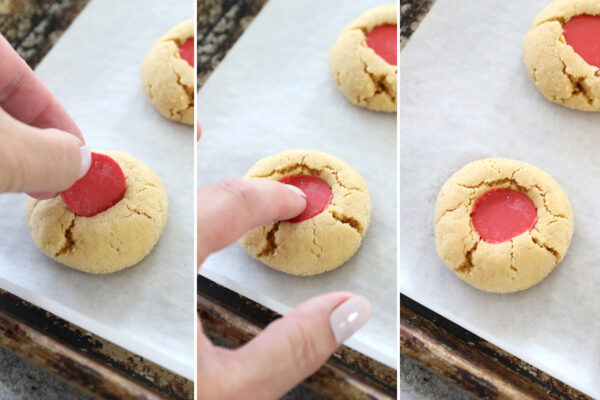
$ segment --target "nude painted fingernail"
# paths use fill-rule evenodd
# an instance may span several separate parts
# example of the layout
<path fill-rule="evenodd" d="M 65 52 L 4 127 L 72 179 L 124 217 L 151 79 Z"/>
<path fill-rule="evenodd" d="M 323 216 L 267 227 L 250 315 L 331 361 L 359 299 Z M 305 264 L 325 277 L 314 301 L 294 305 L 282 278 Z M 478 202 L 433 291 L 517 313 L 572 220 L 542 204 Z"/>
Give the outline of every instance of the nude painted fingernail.
<path fill-rule="evenodd" d="M 336 341 L 338 345 L 343 343 L 364 325 L 367 323 L 371 315 L 372 308 L 369 300 L 361 296 L 352 296 L 333 311 L 330 316 L 330 325 Z"/>
<path fill-rule="evenodd" d="M 82 177 L 86 175 L 91 165 L 91 151 L 88 146 L 82 146 L 80 147 L 81 157 L 81 162 L 79 175 L 77 179 L 81 179 Z"/>
<path fill-rule="evenodd" d="M 291 190 L 305 199 L 306 199 L 307 196 L 306 195 L 301 189 L 295 186 L 287 184 L 284 185 L 289 188 Z"/>

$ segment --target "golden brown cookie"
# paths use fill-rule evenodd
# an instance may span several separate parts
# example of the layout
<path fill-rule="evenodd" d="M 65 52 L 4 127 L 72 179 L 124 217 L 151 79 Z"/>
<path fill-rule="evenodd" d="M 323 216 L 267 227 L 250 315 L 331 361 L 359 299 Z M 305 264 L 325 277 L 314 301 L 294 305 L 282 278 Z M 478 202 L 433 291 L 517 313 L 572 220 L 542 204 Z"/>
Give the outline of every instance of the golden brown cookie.
<path fill-rule="evenodd" d="M 82 217 L 75 214 L 67 207 L 60 196 L 47 200 L 37 200 L 32 198 L 28 200 L 26 214 L 32 238 L 40 250 L 49 257 L 67 266 L 85 272 L 96 274 L 112 273 L 136 264 L 148 255 L 162 234 L 167 218 L 167 210 L 168 202 L 164 186 L 158 176 L 149 168 L 138 160 L 124 153 L 113 151 L 99 151 L 115 159 L 126 177 L 127 187 L 123 198 L 113 206 L 91 217 Z"/>
<path fill-rule="evenodd" d="M 444 184 L 438 198 L 435 210 L 435 239 L 437 251 L 444 263 L 462 279 L 471 285 L 482 290 L 501 293 L 513 292 L 529 288 L 545 278 L 563 259 L 568 249 L 573 231 L 573 215 L 568 198 L 558 184 L 545 172 L 531 165 L 518 161 L 500 158 L 489 158 L 470 163 L 457 172 Z"/>
<path fill-rule="evenodd" d="M 369 226 L 371 214 L 371 203 L 369 191 L 365 183 L 358 173 L 338 158 L 325 153 L 302 150 L 290 150 L 259 160 L 248 172 L 245 179 L 250 180 L 268 179 L 281 181 L 298 186 L 293 180 L 305 177 L 316 178 L 314 183 L 322 183 L 331 194 L 330 203 L 323 204 L 326 209 L 310 218 L 299 221 L 276 221 L 254 229 L 241 238 L 240 243 L 249 254 L 272 268 L 294 275 L 308 276 L 322 273 L 337 268 L 349 259 L 358 249 Z M 310 196 L 307 190 L 299 186 Z"/>
<path fill-rule="evenodd" d="M 595 39 L 597 51 L 600 52 L 600 42 L 597 34 L 590 33 L 586 38 L 584 30 L 593 29 L 593 25 L 599 23 L 592 21 L 600 16 L 600 2 L 593 0 L 556 0 L 539 13 L 523 43 L 524 62 L 531 78 L 542 94 L 549 100 L 569 108 L 586 111 L 600 111 L 600 71 L 598 63 L 594 61 L 594 57 L 589 47 Z"/>
<path fill-rule="evenodd" d="M 343 30 L 330 50 L 329 61 L 331 74 L 342 93 L 353 103 L 374 111 L 397 112 L 397 7 L 394 3 L 377 7 L 370 10 L 361 15 Z"/>
<path fill-rule="evenodd" d="M 194 40 L 194 23 L 193 18 L 182 22 L 171 29 L 154 44 L 142 62 L 141 71 L 142 84 L 145 91 L 154 106 L 163 116 L 182 123 L 193 125 L 194 121 L 194 78 L 193 55 L 195 51 Z M 183 58 L 187 55 L 188 60 Z"/>

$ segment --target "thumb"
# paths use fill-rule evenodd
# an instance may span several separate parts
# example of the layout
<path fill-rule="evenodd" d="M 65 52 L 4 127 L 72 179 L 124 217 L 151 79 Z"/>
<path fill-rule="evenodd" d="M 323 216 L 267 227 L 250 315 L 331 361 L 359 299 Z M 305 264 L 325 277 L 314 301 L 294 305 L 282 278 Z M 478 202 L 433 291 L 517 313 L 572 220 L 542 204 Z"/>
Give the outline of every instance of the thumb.
<path fill-rule="evenodd" d="M 240 387 L 238 393 L 252 393 L 256 399 L 279 398 L 297 384 L 313 373 L 329 358 L 336 348 L 367 322 L 371 314 L 371 304 L 366 298 L 348 293 L 338 292 L 325 294 L 311 299 L 302 304 L 285 316 L 269 325 L 262 333 L 235 353 L 236 373 L 240 375 L 239 381 L 245 387 Z"/>
<path fill-rule="evenodd" d="M 0 125 L 0 179 L 0 192 L 44 192 L 55 193 L 66 189 L 85 174 L 89 168 L 91 160 L 90 150 L 86 147 L 81 147 L 81 140 L 69 133 L 55 129 L 39 129 L 23 124 L 4 113 Z"/>

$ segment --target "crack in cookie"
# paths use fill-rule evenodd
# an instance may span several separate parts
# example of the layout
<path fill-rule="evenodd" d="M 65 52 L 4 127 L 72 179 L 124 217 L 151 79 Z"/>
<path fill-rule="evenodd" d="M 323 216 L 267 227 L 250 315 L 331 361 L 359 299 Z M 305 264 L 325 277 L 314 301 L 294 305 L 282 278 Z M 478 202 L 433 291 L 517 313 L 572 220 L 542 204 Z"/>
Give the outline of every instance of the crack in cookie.
<path fill-rule="evenodd" d="M 335 211 L 331 211 L 331 214 L 333 218 L 343 224 L 347 224 L 357 231 L 362 237 L 363 233 L 362 227 L 360 224 L 357 220 L 351 217 L 346 216 Z"/>
<path fill-rule="evenodd" d="M 273 255 L 277 248 L 276 235 L 280 225 L 280 222 L 274 222 L 272 227 L 268 231 L 266 235 L 266 243 L 264 247 L 255 257 L 260 258 Z"/>
<path fill-rule="evenodd" d="M 64 235 L 63 233 L 64 238 L 64 242 L 61 248 L 55 253 L 54 257 L 58 257 L 64 254 L 72 251 L 75 245 L 75 242 L 72 235 L 72 230 L 75 224 L 77 216 L 73 215 L 71 222 L 65 230 Z"/>

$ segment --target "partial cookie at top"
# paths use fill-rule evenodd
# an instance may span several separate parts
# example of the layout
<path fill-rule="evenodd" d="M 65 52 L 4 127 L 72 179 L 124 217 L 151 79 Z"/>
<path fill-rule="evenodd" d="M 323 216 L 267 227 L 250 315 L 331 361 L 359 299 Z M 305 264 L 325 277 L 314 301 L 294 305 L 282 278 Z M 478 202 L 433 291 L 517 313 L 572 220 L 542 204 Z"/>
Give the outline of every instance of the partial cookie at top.
<path fill-rule="evenodd" d="M 563 259 L 568 249 L 573 231 L 573 215 L 568 198 L 558 184 L 545 172 L 531 165 L 518 161 L 500 158 L 491 158 L 470 163 L 454 174 L 442 187 L 435 208 L 435 241 L 438 254 L 445 264 L 467 283 L 479 289 L 492 292 L 505 293 L 527 289 L 545 278 Z M 490 243 L 481 238 L 474 228 L 471 217 L 474 203 L 485 193 L 498 188 L 508 188 L 524 194 L 533 202 L 537 212 L 537 221 L 532 229 L 501 243 Z"/>
<path fill-rule="evenodd" d="M 542 10 L 535 19 L 529 33 L 524 37 L 523 50 L 524 63 L 531 78 L 545 98 L 569 108 L 586 111 L 600 111 L 600 71 L 598 67 L 589 64 L 567 43 L 564 33 L 564 25 L 574 18 L 584 14 L 600 16 L 600 2 L 593 0 L 557 0 L 552 3 Z"/>
<path fill-rule="evenodd" d="M 125 175 L 127 187 L 123 198 L 113 206 L 91 217 L 82 217 L 75 214 L 67 207 L 60 196 L 47 200 L 28 199 L 26 215 L 31 235 L 38 248 L 49 257 L 67 266 L 87 273 L 100 274 L 112 273 L 136 264 L 148 255 L 161 236 L 166 223 L 168 202 L 165 189 L 160 179 L 152 170 L 135 158 L 124 153 L 113 151 L 102 151 L 117 162 Z"/>
<path fill-rule="evenodd" d="M 252 180 L 268 179 L 275 180 L 297 175 L 307 175 L 319 178 L 328 184 L 333 194 L 331 202 L 325 210 L 311 218 L 297 223 L 282 221 L 276 221 L 252 230 L 240 239 L 240 244 L 250 255 L 271 267 L 290 274 L 305 276 L 319 274 L 336 268 L 343 264 L 358 250 L 370 224 L 371 212 L 371 201 L 369 191 L 365 183 L 358 173 L 340 159 L 325 153 L 302 150 L 290 150 L 259 160 L 248 172 L 245 179 Z"/>
<path fill-rule="evenodd" d="M 164 116 L 170 119 L 190 125 L 194 124 L 194 68 L 179 55 L 180 47 L 187 41 L 194 38 L 194 23 L 193 18 L 182 22 L 171 29 L 154 44 L 142 62 L 141 71 L 142 86 L 155 108 Z"/>
<path fill-rule="evenodd" d="M 353 21 L 342 31 L 330 50 L 329 59 L 330 71 L 341 92 L 353 103 L 374 111 L 396 112 L 397 106 L 397 65 L 390 64 L 367 45 L 366 39 L 369 32 L 378 27 L 389 24 L 395 26 L 397 22 L 397 7 L 394 3 L 377 7 L 366 12 Z"/>

